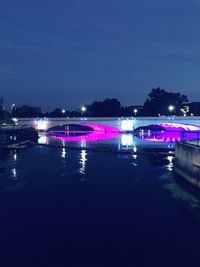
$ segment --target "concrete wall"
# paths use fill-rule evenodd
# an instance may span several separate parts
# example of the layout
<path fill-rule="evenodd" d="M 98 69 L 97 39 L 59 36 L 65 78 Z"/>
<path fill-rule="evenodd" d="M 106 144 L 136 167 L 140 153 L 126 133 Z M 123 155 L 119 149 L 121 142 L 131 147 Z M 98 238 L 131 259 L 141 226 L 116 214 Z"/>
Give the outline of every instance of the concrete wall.
<path fill-rule="evenodd" d="M 176 158 L 174 166 L 174 170 L 176 174 L 177 174 L 192 184 L 200 188 L 200 147 L 189 144 L 186 144 L 179 142 L 176 145 L 175 154 Z"/>

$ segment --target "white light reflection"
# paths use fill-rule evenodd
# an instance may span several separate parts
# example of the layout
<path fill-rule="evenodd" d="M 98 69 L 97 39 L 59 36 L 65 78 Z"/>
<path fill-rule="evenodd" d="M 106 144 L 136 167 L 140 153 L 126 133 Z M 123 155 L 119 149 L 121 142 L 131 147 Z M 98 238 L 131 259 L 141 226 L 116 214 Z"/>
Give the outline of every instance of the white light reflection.
<path fill-rule="evenodd" d="M 17 162 L 17 154 L 15 152 L 13 156 L 15 162 L 16 160 Z"/>
<path fill-rule="evenodd" d="M 40 137 L 39 135 L 38 143 L 41 144 L 48 144 L 48 141 L 47 136 L 43 135 L 41 135 Z"/>
<path fill-rule="evenodd" d="M 132 134 L 122 134 L 121 137 L 121 142 L 122 146 L 133 146 L 134 144 L 134 140 L 132 139 L 134 139 Z"/>
<path fill-rule="evenodd" d="M 65 142 L 66 141 L 62 140 L 62 146 L 65 146 Z"/>
<path fill-rule="evenodd" d="M 80 173 L 84 175 L 85 173 L 87 158 L 87 154 L 86 150 L 81 150 L 80 159 L 79 164 L 80 162 Z M 85 179 L 86 178 L 81 178 L 81 181 L 84 181 Z"/>
<path fill-rule="evenodd" d="M 135 145 L 134 144 L 133 151 L 135 153 L 137 153 L 137 149 Z M 138 155 L 137 154 L 133 154 L 133 158 L 136 159 L 137 159 Z"/>
<path fill-rule="evenodd" d="M 173 171 L 173 156 L 168 156 L 167 158 L 169 162 L 170 163 L 166 166 L 168 171 Z"/>
<path fill-rule="evenodd" d="M 63 148 L 62 147 L 61 158 L 65 159 L 66 157 L 66 150 L 67 149 Z"/>
<path fill-rule="evenodd" d="M 85 148 L 86 146 L 86 141 L 85 140 L 81 140 L 81 148 Z"/>
<path fill-rule="evenodd" d="M 12 175 L 15 181 L 16 179 L 17 181 L 17 173 L 16 168 L 13 168 L 12 171 Z"/>

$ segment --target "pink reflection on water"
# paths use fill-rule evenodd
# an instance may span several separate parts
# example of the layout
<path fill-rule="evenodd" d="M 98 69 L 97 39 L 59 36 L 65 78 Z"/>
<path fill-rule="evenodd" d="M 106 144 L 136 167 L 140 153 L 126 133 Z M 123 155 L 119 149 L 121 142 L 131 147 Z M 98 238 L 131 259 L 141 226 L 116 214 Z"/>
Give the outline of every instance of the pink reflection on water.
<path fill-rule="evenodd" d="M 81 126 L 88 126 L 92 128 L 94 130 L 92 131 L 61 131 L 63 130 L 56 131 L 52 131 L 51 134 L 52 138 L 66 141 L 70 142 L 74 142 L 81 141 L 91 142 L 109 139 L 117 137 L 120 133 L 119 129 L 116 128 L 111 126 L 94 124 L 81 124 Z"/>
<path fill-rule="evenodd" d="M 153 124 L 159 126 L 160 126 L 164 128 L 168 131 L 179 131 L 183 130 L 188 131 L 200 131 L 200 126 L 196 125 L 189 124 L 175 123 L 160 123 L 156 124 Z"/>
<path fill-rule="evenodd" d="M 146 141 L 161 142 L 171 142 L 180 141 L 181 139 L 181 133 L 179 132 L 167 132 L 169 131 L 164 132 L 160 131 L 162 132 L 155 132 L 151 134 L 152 135 L 147 137 L 145 136 L 141 138 Z"/>
<path fill-rule="evenodd" d="M 148 136 L 141 136 L 142 139 L 146 141 L 161 142 L 173 142 L 183 140 L 188 141 L 192 140 L 196 140 L 199 138 L 200 134 L 200 126 L 187 124 L 171 123 L 161 123 L 159 124 L 153 124 L 159 126 L 160 126 L 164 128 L 164 130 L 158 131 L 151 131 L 149 135 L 148 133 Z"/>

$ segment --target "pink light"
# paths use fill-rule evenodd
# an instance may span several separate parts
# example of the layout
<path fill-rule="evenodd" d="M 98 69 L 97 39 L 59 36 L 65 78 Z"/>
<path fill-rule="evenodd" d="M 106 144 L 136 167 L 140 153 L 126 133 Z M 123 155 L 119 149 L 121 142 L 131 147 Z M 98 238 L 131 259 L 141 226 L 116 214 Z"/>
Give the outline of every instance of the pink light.
<path fill-rule="evenodd" d="M 154 124 L 162 127 L 166 130 L 162 131 L 152 131 L 152 136 L 147 136 L 149 137 L 143 136 L 142 135 L 142 139 L 146 141 L 159 142 L 171 142 L 180 141 L 182 138 L 184 133 L 185 135 L 185 139 L 188 140 L 194 140 L 198 138 L 197 134 L 200 133 L 200 126 L 187 124 L 173 123 L 161 123 L 159 124 Z"/>
<path fill-rule="evenodd" d="M 156 124 L 153 125 L 157 125 L 163 127 L 167 130 L 169 131 L 170 130 L 174 131 L 175 129 L 175 131 L 179 130 L 194 131 L 198 131 L 200 130 L 200 126 L 188 124 L 174 123 L 160 123 Z"/>
<path fill-rule="evenodd" d="M 92 128 L 94 130 L 92 131 L 52 131 L 52 137 L 55 139 L 57 139 L 72 142 L 83 141 L 92 142 L 96 141 L 109 139 L 117 137 L 120 133 L 119 129 L 116 128 L 111 126 L 94 124 L 81 124 L 81 126 L 88 126 Z M 74 133 L 82 133 L 82 135 L 77 136 L 65 135 L 66 134 L 71 134 Z M 64 133 L 64 135 L 59 135 L 61 136 L 58 135 L 62 133 Z"/>
<path fill-rule="evenodd" d="M 87 126 L 93 128 L 94 131 L 109 132 L 115 132 L 119 133 L 120 132 L 118 128 L 106 125 L 92 124 L 79 124 L 82 126 Z"/>

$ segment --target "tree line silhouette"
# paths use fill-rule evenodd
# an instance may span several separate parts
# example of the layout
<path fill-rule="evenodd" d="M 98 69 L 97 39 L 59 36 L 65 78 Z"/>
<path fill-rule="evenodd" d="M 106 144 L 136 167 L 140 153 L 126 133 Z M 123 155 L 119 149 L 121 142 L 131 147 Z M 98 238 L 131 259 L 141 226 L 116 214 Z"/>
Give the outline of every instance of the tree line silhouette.
<path fill-rule="evenodd" d="M 186 105 L 190 107 L 190 112 L 194 113 L 194 115 L 200 115 L 200 102 L 197 102 L 188 104 L 189 101 L 187 96 L 180 93 L 180 92 L 175 93 L 159 88 L 153 88 L 148 95 L 147 99 L 145 100 L 143 105 L 139 106 L 122 106 L 119 100 L 115 98 L 108 98 L 102 101 L 95 101 L 89 105 L 85 105 L 85 110 L 81 112 L 81 109 L 77 111 L 69 111 L 57 108 L 51 112 L 45 113 L 34 113 L 34 109 L 32 107 L 31 112 L 27 113 L 27 105 L 25 110 L 23 112 L 23 108 L 17 108 L 16 106 L 11 115 L 14 117 L 78 117 L 82 116 L 87 117 L 108 117 L 131 116 L 159 116 L 176 115 L 180 115 L 187 114 L 187 109 L 185 109 Z M 170 105 L 174 109 L 169 109 Z"/>

